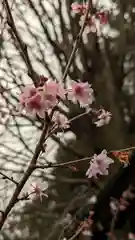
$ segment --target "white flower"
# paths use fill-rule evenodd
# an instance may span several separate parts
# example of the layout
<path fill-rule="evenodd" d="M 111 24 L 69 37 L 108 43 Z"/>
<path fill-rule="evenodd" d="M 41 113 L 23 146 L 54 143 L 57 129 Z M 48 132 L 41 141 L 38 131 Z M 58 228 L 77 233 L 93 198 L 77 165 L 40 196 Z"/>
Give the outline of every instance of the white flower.
<path fill-rule="evenodd" d="M 92 90 L 91 85 L 87 84 L 89 83 L 87 82 L 82 83 L 72 82 L 71 87 L 71 89 L 68 89 L 68 99 L 73 101 L 75 103 L 79 102 L 79 103 L 81 107 L 85 107 L 89 105 L 90 104 L 92 104 L 94 100 L 93 89 Z"/>
<path fill-rule="evenodd" d="M 90 230 L 86 229 L 82 231 L 82 234 L 85 236 L 92 236 L 92 232 Z"/>
<path fill-rule="evenodd" d="M 48 197 L 48 195 L 44 193 L 44 190 L 47 190 L 43 188 L 43 184 L 45 183 L 38 182 L 40 183 L 35 182 L 31 184 L 32 192 L 31 194 L 34 194 L 34 199 L 35 197 L 40 199 L 41 202 L 42 200 L 42 198 L 43 196 Z"/>
<path fill-rule="evenodd" d="M 108 175 L 108 169 L 110 164 L 114 162 L 112 159 L 107 156 L 107 151 L 105 150 L 103 150 L 99 155 L 95 154 L 94 155 L 91 161 L 90 160 L 90 165 L 86 173 L 86 176 L 88 176 L 88 178 L 95 177 L 96 179 L 98 174 L 101 175 Z"/>
<path fill-rule="evenodd" d="M 111 115 L 112 116 L 110 112 L 106 111 L 103 109 L 102 108 L 100 115 L 99 114 L 98 119 L 95 123 L 97 127 L 100 127 L 109 123 L 111 119 Z"/>

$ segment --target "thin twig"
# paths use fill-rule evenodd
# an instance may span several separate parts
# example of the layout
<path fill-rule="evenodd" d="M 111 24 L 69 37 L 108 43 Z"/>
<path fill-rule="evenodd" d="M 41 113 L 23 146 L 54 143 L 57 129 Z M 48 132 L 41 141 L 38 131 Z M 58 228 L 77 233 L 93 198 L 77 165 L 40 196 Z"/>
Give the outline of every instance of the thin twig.
<path fill-rule="evenodd" d="M 75 163 L 77 163 L 83 161 L 87 161 L 91 159 L 93 157 L 85 157 L 80 159 L 68 161 L 63 163 L 62 161 L 62 163 L 54 164 L 50 162 L 50 163 L 43 165 L 36 165 L 35 168 L 46 169 L 44 168 L 49 168 L 62 167 Z"/>
<path fill-rule="evenodd" d="M 74 240 L 82 231 L 84 227 L 83 224 L 75 233 L 69 240 Z"/>
<path fill-rule="evenodd" d="M 28 74 L 32 79 L 35 85 L 36 85 L 37 79 L 37 75 L 33 69 L 30 58 L 29 57 L 27 49 L 27 46 L 23 41 L 20 36 L 18 32 L 15 24 L 14 21 L 11 11 L 10 7 L 9 6 L 8 0 L 4 0 L 4 3 L 7 15 L 7 22 L 11 29 L 13 33 L 16 38 L 18 43 L 21 50 L 21 54 L 28 69 Z"/>
<path fill-rule="evenodd" d="M 1 172 L 0 171 L 0 175 L 4 176 L 3 177 L 2 179 L 6 179 L 17 185 L 18 185 L 18 182 L 13 179 L 13 177 L 10 177 L 5 174 Z"/>
<path fill-rule="evenodd" d="M 87 161 L 92 159 L 93 157 L 94 156 L 90 156 L 86 157 L 74 160 L 72 160 L 62 163 L 64 162 L 60 163 L 56 163 L 56 165 L 54 162 L 54 164 L 50 162 L 48 164 L 42 165 L 36 165 L 33 167 L 43 169 L 49 168 L 62 167 L 63 167 L 67 166 L 71 164 L 78 163 L 83 161 Z M 109 154 L 110 154 L 114 152 L 121 152 L 133 150 L 135 149 L 135 147 L 130 147 L 126 148 L 114 150 L 111 150 L 106 153 Z"/>
<path fill-rule="evenodd" d="M 65 70 L 63 76 L 62 81 L 64 82 L 66 78 L 70 67 L 72 63 L 74 57 L 78 48 L 83 32 L 86 24 L 86 20 L 87 20 L 90 9 L 91 3 L 90 5 L 91 1 L 92 0 L 89 0 L 88 3 L 87 11 L 86 12 L 82 26 L 78 35 L 74 43 L 74 44 L 70 57 Z"/>
<path fill-rule="evenodd" d="M 68 120 L 70 121 L 67 122 L 71 123 L 71 122 L 76 120 L 77 119 L 81 117 L 89 114 L 91 110 L 89 108 L 89 110 L 74 117 Z"/>
<path fill-rule="evenodd" d="M 32 159 L 31 160 L 27 169 L 22 178 L 18 184 L 8 204 L 4 212 L 3 213 L 0 223 L 0 228 L 1 230 L 7 217 L 9 213 L 16 203 L 18 199 L 18 197 L 22 189 L 29 178 L 35 169 L 34 167 L 33 169 L 33 165 L 36 164 L 38 158 L 42 149 L 42 147 L 44 140 L 48 127 L 48 126 L 49 125 L 45 124 L 39 141 L 36 147 L 35 152 Z"/>
<path fill-rule="evenodd" d="M 9 213 L 14 206 L 17 202 L 18 201 L 18 197 L 25 184 L 35 169 L 37 168 L 36 165 L 38 158 L 42 150 L 42 147 L 45 140 L 46 134 L 48 134 L 48 124 L 44 125 L 44 126 L 40 139 L 36 147 L 35 152 L 32 159 L 31 160 L 27 169 L 15 190 L 4 212 L 3 213 L 0 224 L 0 228 L 1 230 Z M 36 80 L 35 77 L 35 73 L 32 67 L 31 62 L 28 55 L 27 48 L 27 47 L 23 42 L 16 28 L 10 8 L 8 2 L 8 0 L 4 0 L 4 2 L 7 14 L 8 22 L 8 23 L 12 30 L 18 42 L 22 52 L 23 57 L 28 68 L 28 72 L 29 74 L 32 78 L 35 84 Z M 79 33 L 77 37 L 74 45 L 73 50 L 70 57 L 68 62 L 63 76 L 63 80 L 65 80 L 66 77 L 71 64 L 75 54 L 82 35 L 83 31 L 85 27 L 85 22 L 86 22 L 90 7 L 90 0 L 89 0 L 88 4 L 88 8 L 84 19 L 84 22 Z"/>

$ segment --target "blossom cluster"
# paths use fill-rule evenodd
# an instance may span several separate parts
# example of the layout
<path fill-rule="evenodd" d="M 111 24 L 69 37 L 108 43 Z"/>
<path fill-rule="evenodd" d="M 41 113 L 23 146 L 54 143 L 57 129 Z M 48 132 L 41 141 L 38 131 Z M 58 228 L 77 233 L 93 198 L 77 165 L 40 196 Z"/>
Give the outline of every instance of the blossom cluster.
<path fill-rule="evenodd" d="M 63 90 L 57 83 L 51 82 L 45 82 L 45 83 L 43 86 L 35 87 L 32 85 L 28 85 L 24 88 L 23 92 L 20 96 L 20 106 L 25 109 L 27 113 L 29 113 L 33 115 L 38 115 L 42 118 L 46 117 L 45 116 L 45 111 L 46 111 L 56 105 L 57 101 L 57 96 L 64 98 L 65 96 L 64 88 Z"/>
<path fill-rule="evenodd" d="M 90 85 L 86 82 L 87 83 L 82 83 L 72 82 L 71 87 L 67 89 L 63 89 L 65 88 L 60 84 L 56 82 L 52 81 L 46 81 L 43 86 L 35 87 L 31 85 L 26 86 L 23 91 L 23 92 L 20 96 L 20 106 L 26 110 L 26 112 L 39 115 L 43 119 L 45 115 L 45 111 L 47 111 L 57 105 L 60 99 L 65 100 L 67 99 L 72 101 L 75 103 L 79 103 L 81 107 L 83 107 L 87 106 L 93 102 L 94 101 L 93 90 Z"/>
<path fill-rule="evenodd" d="M 95 154 L 94 155 L 90 162 L 90 165 L 86 173 L 86 177 L 87 175 L 89 179 L 90 178 L 92 177 L 97 178 L 97 175 L 108 175 L 108 171 L 109 165 L 113 163 L 114 161 L 110 158 L 107 156 L 107 151 L 105 150 L 103 150 L 99 155 Z"/>
<path fill-rule="evenodd" d="M 23 91 L 20 96 L 20 111 L 25 110 L 26 113 L 31 115 L 35 117 L 37 115 L 41 118 L 45 118 L 45 112 L 48 112 L 56 106 L 60 101 L 61 100 L 66 100 L 71 101 L 76 104 L 77 103 L 79 103 L 80 107 L 84 108 L 89 109 L 89 112 L 94 113 L 91 110 L 91 105 L 94 101 L 95 100 L 94 96 L 94 92 L 91 86 L 88 82 L 78 82 L 72 81 L 69 87 L 65 89 L 62 84 L 56 82 L 48 79 L 42 76 L 40 79 L 38 86 L 36 87 L 32 85 L 27 85 L 23 90 Z M 96 118 L 95 122 L 94 122 L 97 127 L 101 127 L 102 126 L 109 123 L 111 119 L 111 113 L 102 109 L 98 110 L 100 111 L 96 111 Z M 64 115 L 59 113 L 58 111 L 54 111 L 52 119 L 52 121 L 56 123 L 58 127 L 64 128 L 68 128 L 69 124 L 68 120 Z"/>
<path fill-rule="evenodd" d="M 93 11 L 95 12 L 89 13 L 89 14 L 87 18 L 86 24 L 87 30 L 87 32 L 97 32 L 99 27 L 99 25 L 106 25 L 108 22 L 109 11 L 108 10 L 100 9 L 98 10 Z M 84 17 L 88 8 L 88 4 L 86 3 L 79 3 L 75 2 L 71 4 L 71 8 L 72 10 L 75 14 L 79 14 L 81 17 L 81 21 L 81 23 L 80 21 L 81 24 L 84 19 Z"/>
<path fill-rule="evenodd" d="M 35 87 L 33 85 L 29 85 L 25 87 L 21 95 L 20 96 L 20 107 L 26 110 L 27 113 L 30 113 L 34 115 L 38 115 L 42 118 L 46 117 L 45 116 L 45 112 L 57 105 L 60 99 L 65 100 L 67 99 L 72 101 L 75 103 L 79 102 L 78 103 L 83 107 L 87 106 L 93 102 L 94 101 L 93 90 L 89 84 L 87 83 L 82 83 L 72 82 L 71 87 L 67 89 L 63 89 L 65 88 L 60 84 L 56 82 L 52 81 L 46 81 L 43 86 Z"/>

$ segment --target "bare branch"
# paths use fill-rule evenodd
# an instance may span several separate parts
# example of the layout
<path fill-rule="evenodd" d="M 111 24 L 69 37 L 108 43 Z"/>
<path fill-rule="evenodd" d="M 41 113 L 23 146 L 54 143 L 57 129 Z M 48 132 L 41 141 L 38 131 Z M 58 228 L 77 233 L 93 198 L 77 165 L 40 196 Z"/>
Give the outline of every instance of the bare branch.
<path fill-rule="evenodd" d="M 46 124 L 44 124 L 44 127 L 39 141 L 36 147 L 35 152 L 32 159 L 31 160 L 27 169 L 22 178 L 18 184 L 5 210 L 3 213 L 2 218 L 0 224 L 0 229 L 2 229 L 4 223 L 9 213 L 16 203 L 19 195 L 23 187 L 33 172 L 35 168 L 33 167 L 34 163 L 35 165 L 42 149 L 42 147 L 46 133 L 47 133 L 48 127 L 49 126 L 46 122 Z"/>
<path fill-rule="evenodd" d="M 26 45 L 22 40 L 16 28 L 14 21 L 9 5 L 8 0 L 4 0 L 4 3 L 7 14 L 7 22 L 15 36 L 15 37 L 17 40 L 21 50 L 21 54 L 23 58 L 28 69 L 28 74 L 32 79 L 35 85 L 36 85 L 37 79 L 37 75 L 33 69 L 30 58 L 29 57 L 27 47 Z"/>
<path fill-rule="evenodd" d="M 1 172 L 0 171 L 0 175 L 4 176 L 2 178 L 2 179 L 6 179 L 10 181 L 16 185 L 18 185 L 18 182 L 13 179 L 13 177 L 10 177 L 5 174 Z"/>

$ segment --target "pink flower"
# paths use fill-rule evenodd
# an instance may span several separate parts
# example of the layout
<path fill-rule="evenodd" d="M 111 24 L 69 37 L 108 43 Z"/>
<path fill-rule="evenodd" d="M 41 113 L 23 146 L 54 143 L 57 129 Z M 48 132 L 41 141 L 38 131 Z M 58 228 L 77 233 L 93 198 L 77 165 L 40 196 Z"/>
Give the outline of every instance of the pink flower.
<path fill-rule="evenodd" d="M 122 196 L 120 199 L 119 207 L 120 211 L 122 211 L 126 210 L 129 205 L 128 201 L 126 201 Z"/>
<path fill-rule="evenodd" d="M 135 234 L 130 232 L 128 235 L 128 240 L 135 240 Z"/>
<path fill-rule="evenodd" d="M 55 111 L 53 115 L 53 116 L 52 120 L 56 123 L 58 127 L 63 128 L 69 128 L 69 123 L 67 118 L 65 117 L 67 116 L 65 116 L 59 112 L 57 111 Z"/>
<path fill-rule="evenodd" d="M 111 115 L 112 116 L 110 112 L 106 111 L 103 109 L 102 108 L 100 115 L 99 114 L 98 119 L 95 123 L 97 127 L 100 127 L 109 123 L 111 119 Z"/>
<path fill-rule="evenodd" d="M 38 94 L 37 94 L 32 97 L 28 99 L 27 100 L 25 104 L 25 108 L 26 112 L 34 116 L 35 118 L 36 114 L 40 116 L 42 118 L 46 117 L 45 116 L 46 104 L 43 99 L 41 95 L 40 94 L 39 92 Z"/>
<path fill-rule="evenodd" d="M 107 24 L 108 22 L 108 12 L 97 12 L 96 15 L 97 18 L 99 18 L 101 24 Z"/>
<path fill-rule="evenodd" d="M 58 87 L 57 96 L 64 100 L 65 99 L 66 91 L 62 85 L 63 84 L 58 84 Z"/>
<path fill-rule="evenodd" d="M 80 13 L 81 6 L 82 5 L 76 2 L 75 2 L 71 4 L 72 11 L 76 13 Z"/>
<path fill-rule="evenodd" d="M 44 86 L 43 90 L 44 88 L 44 93 L 48 95 L 51 95 L 55 97 L 57 96 L 58 88 L 58 86 L 56 82 L 51 81 L 47 81 L 44 85 Z"/>
<path fill-rule="evenodd" d="M 34 86 L 28 85 L 30 86 L 25 87 L 22 94 L 21 93 L 20 100 L 20 107 L 25 109 L 27 113 L 32 114 L 30 115 L 36 116 L 36 114 L 40 116 L 42 118 L 44 118 L 45 114 L 44 112 L 45 108 L 45 103 L 41 94 L 41 93 L 38 88 L 32 87 Z"/>
<path fill-rule="evenodd" d="M 58 101 L 58 97 L 63 98 L 61 99 L 65 99 L 65 96 L 66 92 L 64 88 L 58 83 L 51 81 L 49 81 L 45 83 L 43 87 L 43 91 L 45 100 L 50 101 L 51 104 L 52 102 L 52 106 L 55 106 L 56 105 Z"/>
<path fill-rule="evenodd" d="M 76 2 L 75 2 L 71 4 L 72 11 L 75 13 L 84 14 L 85 13 L 87 8 L 88 8 L 88 4 L 80 4 Z"/>
<path fill-rule="evenodd" d="M 95 154 L 94 155 L 91 161 L 90 160 L 90 165 L 86 173 L 86 176 L 88 176 L 88 178 L 95 177 L 96 179 L 98 174 L 101 175 L 108 175 L 108 169 L 110 164 L 114 162 L 112 159 L 107 156 L 107 151 L 105 150 L 103 150 L 99 155 Z"/>
<path fill-rule="evenodd" d="M 97 31 L 96 20 L 94 14 L 93 16 L 89 16 L 87 19 L 86 25 L 85 28 L 85 32 L 88 34 L 92 32 L 92 33 L 96 33 Z M 80 19 L 80 20 L 79 24 L 82 25 L 84 21 L 85 16 L 83 14 Z"/>
<path fill-rule="evenodd" d="M 135 198 L 135 194 L 130 190 L 130 187 L 129 189 L 123 192 L 122 197 L 127 199 L 131 199 Z"/>
<path fill-rule="evenodd" d="M 23 106 L 25 106 L 26 100 L 32 97 L 37 93 L 37 89 L 33 86 L 31 85 L 29 85 L 23 89 L 23 92 L 20 96 L 20 104 Z"/>
<path fill-rule="evenodd" d="M 33 183 L 32 185 L 31 183 L 32 190 L 32 194 L 35 194 L 36 198 L 37 198 L 41 199 L 39 200 L 42 201 L 42 198 L 43 196 L 48 197 L 48 195 L 44 193 L 44 189 L 42 189 L 42 185 L 41 187 L 42 183 Z"/>
<path fill-rule="evenodd" d="M 71 89 L 68 90 L 68 99 L 71 100 L 76 103 L 78 101 L 80 104 L 80 106 L 84 107 L 89 105 L 90 103 L 91 105 L 94 100 L 93 91 L 93 90 L 90 85 L 86 82 L 85 83 L 81 83 L 73 82 L 71 86 Z"/>
<path fill-rule="evenodd" d="M 90 166 L 87 171 L 86 174 L 87 177 L 88 175 L 88 178 L 95 177 L 93 178 L 97 178 L 97 174 L 101 174 L 102 176 L 102 172 L 101 172 L 99 167 L 98 164 L 97 164 L 93 162 L 91 162 Z"/>
<path fill-rule="evenodd" d="M 59 98 L 65 99 L 65 96 L 66 92 L 62 85 L 61 85 L 58 83 L 51 81 L 47 81 L 47 78 L 41 77 L 40 81 L 41 80 L 43 80 L 39 83 L 39 87 L 35 88 L 34 86 L 30 85 L 24 88 L 23 92 L 20 97 L 20 110 L 25 109 L 27 113 L 31 114 L 35 116 L 38 115 L 42 118 L 44 118 L 45 114 L 45 111 L 47 111 L 55 106 L 58 102 Z"/>

